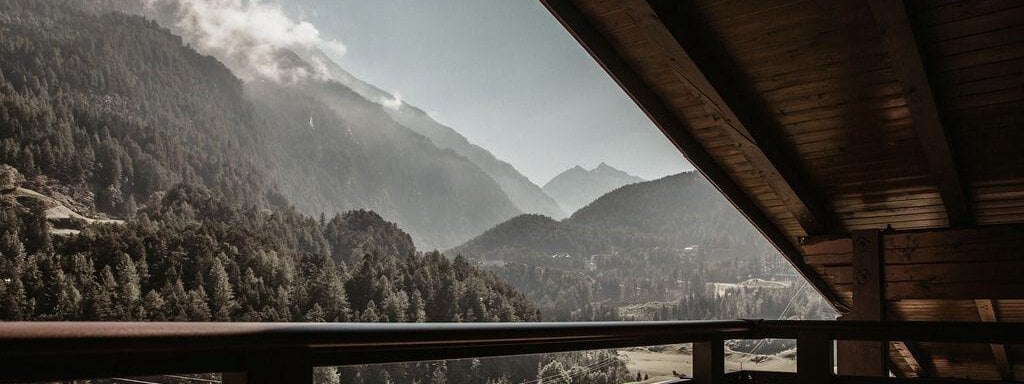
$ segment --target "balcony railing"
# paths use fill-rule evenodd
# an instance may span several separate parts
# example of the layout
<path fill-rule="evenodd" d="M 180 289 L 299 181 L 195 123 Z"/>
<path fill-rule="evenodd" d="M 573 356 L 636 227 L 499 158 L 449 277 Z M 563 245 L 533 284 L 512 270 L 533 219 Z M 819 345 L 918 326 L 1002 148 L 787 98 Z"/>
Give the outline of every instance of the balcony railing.
<path fill-rule="evenodd" d="M 750 382 L 786 382 L 816 384 L 831 382 L 877 382 L 893 379 L 838 377 L 833 374 L 833 340 L 929 341 L 934 342 L 1024 344 L 1024 327 L 1013 323 L 871 322 L 735 320 L 719 321 L 552 323 L 443 323 L 409 324 L 312 323 L 174 323 L 22 322 L 0 323 L 0 382 L 58 380 L 135 375 L 178 373 L 224 372 L 224 383 L 310 383 L 313 367 L 376 363 L 402 362 L 574 351 L 694 342 L 694 383 Z M 797 374 L 724 373 L 724 339 L 796 338 L 798 351 Z M 916 383 L 935 383 L 921 378 Z"/>

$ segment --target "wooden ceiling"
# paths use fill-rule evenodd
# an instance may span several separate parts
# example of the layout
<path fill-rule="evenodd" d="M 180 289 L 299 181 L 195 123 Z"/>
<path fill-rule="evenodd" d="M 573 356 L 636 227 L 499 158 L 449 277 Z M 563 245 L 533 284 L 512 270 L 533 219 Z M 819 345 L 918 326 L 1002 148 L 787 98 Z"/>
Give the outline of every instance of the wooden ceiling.
<path fill-rule="evenodd" d="M 1017 0 L 806 0 L 541 0 L 700 171 L 712 181 L 841 313 L 854 310 L 854 234 L 869 230 L 879 231 L 884 318 L 897 320 L 1024 321 L 1024 167 L 1024 2 Z M 1024 378 L 1024 348 L 1005 346 L 961 346 L 891 343 L 891 367 L 898 375 L 1005 379 Z"/>

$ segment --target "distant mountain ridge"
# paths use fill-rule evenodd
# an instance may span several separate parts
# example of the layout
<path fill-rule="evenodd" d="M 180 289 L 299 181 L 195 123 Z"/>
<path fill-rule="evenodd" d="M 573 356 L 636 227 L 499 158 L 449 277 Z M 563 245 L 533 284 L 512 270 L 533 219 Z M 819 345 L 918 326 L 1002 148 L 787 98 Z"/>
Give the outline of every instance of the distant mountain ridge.
<path fill-rule="evenodd" d="M 656 249 L 681 249 L 695 245 L 712 245 L 718 248 L 732 250 L 740 254 L 761 254 L 770 247 L 756 232 L 751 230 L 750 225 L 702 176 L 694 172 L 687 172 L 655 180 L 626 185 L 606 194 L 561 222 L 537 215 L 522 215 L 500 224 L 462 245 L 451 250 L 451 254 L 460 254 L 483 260 L 514 262 L 525 262 L 558 254 L 567 254 L 580 261 L 589 256 L 594 255 Z"/>
<path fill-rule="evenodd" d="M 643 182 L 644 179 L 634 176 L 610 166 L 603 162 L 591 170 L 587 170 L 580 166 L 576 166 L 557 175 L 544 185 L 542 189 L 557 202 L 563 211 L 570 215 L 605 194 L 619 187 L 629 184 Z"/>

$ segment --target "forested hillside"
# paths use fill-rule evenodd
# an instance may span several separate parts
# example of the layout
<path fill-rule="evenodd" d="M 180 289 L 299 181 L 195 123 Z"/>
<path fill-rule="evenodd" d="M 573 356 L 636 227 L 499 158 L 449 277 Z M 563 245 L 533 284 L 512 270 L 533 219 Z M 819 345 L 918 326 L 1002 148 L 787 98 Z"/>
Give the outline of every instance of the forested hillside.
<path fill-rule="evenodd" d="M 452 262 L 439 253 L 418 254 L 408 243 L 408 236 L 371 212 L 355 211 L 322 222 L 302 215 L 291 209 L 261 210 L 225 203 L 229 200 L 198 185 L 179 185 L 141 210 L 124 225 L 88 225 L 79 236 L 51 236 L 42 207 L 32 199 L 3 198 L 4 237 L 0 299 L 4 304 L 1 318 L 11 320 L 336 321 L 528 321 L 538 319 L 538 312 L 508 285 L 457 258 Z"/>
<path fill-rule="evenodd" d="M 410 247 L 409 236 L 370 212 L 358 211 L 336 216 L 328 221 L 310 219 L 292 209 L 262 210 L 225 203 L 227 199 L 199 186 L 181 184 L 137 212 L 126 224 L 88 225 L 76 236 L 53 236 L 42 205 L 37 200 L 0 195 L 0 256 L 0 320 L 245 321 L 305 321 L 414 322 L 437 321 L 536 321 L 540 313 L 510 285 L 458 258 L 453 261 L 438 253 L 419 253 Z M 500 370 L 490 363 L 471 370 L 468 363 L 453 363 L 456 367 L 439 372 L 449 381 L 470 382 L 483 373 L 503 372 L 505 376 L 520 380 L 535 377 L 541 357 L 503 360 Z M 348 368 L 342 374 L 369 377 L 363 382 L 376 383 L 381 376 L 412 377 L 430 374 L 436 368 L 428 365 L 407 365 L 386 369 Z"/>
<path fill-rule="evenodd" d="M 490 267 L 500 276 L 515 286 L 540 307 L 548 320 L 620 320 L 697 319 L 788 316 L 822 318 L 829 316 L 829 308 L 802 284 L 782 258 L 724 198 L 699 174 L 691 172 L 625 186 L 606 194 L 561 222 L 539 215 L 522 215 L 499 225 L 450 252 L 467 256 Z M 752 278 L 772 279 L 778 276 L 786 278 L 786 283 L 759 289 L 736 284 Z M 736 289 L 712 290 L 715 283 Z M 783 313 L 788 304 L 790 312 Z"/>
<path fill-rule="evenodd" d="M 6 0 L 0 2 L 3 17 L 0 39 L 0 161 L 14 166 L 28 177 L 44 175 L 63 184 L 96 209 L 114 215 L 128 215 L 151 196 L 181 182 L 199 183 L 218 193 L 255 206 L 280 203 L 267 171 L 274 168 L 266 138 L 256 123 L 259 118 L 244 97 L 243 85 L 223 65 L 184 46 L 180 39 L 158 28 L 155 23 L 121 14 L 87 15 L 61 1 L 29 2 Z"/>

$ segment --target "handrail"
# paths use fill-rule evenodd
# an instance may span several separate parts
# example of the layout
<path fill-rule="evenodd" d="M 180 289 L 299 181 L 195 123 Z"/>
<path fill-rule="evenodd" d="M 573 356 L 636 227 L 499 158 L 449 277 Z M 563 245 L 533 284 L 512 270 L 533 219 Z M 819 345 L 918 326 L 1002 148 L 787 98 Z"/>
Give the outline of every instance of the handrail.
<path fill-rule="evenodd" d="M 147 323 L 87 322 L 20 322 L 0 323 L 0 381 L 23 381 L 172 373 L 224 372 L 249 371 L 267 364 L 289 364 L 305 369 L 315 366 L 414 361 L 529 354 L 693 342 L 719 342 L 726 339 L 761 338 L 812 338 L 819 340 L 887 340 L 1024 344 L 1024 325 L 1009 323 L 778 321 L 770 320 L 730 320 L 721 321 L 534 323 Z"/>
<path fill-rule="evenodd" d="M 26 322 L 0 323 L 0 380 L 38 380 L 125 375 L 141 375 L 172 372 L 182 373 L 244 371 L 268 361 L 280 364 L 285 356 L 292 358 L 294 363 L 315 366 L 433 360 L 557 352 L 677 343 L 728 338 L 744 338 L 752 335 L 753 321 L 736 320 L 730 321 L 536 323 L 150 323 L 86 322 Z"/>
<path fill-rule="evenodd" d="M 755 322 L 755 338 L 779 338 L 796 339 L 802 334 L 817 334 L 831 340 L 898 341 L 1001 344 L 1024 344 L 1024 323 L 1002 322 L 958 322 L 900 321 L 879 322 L 871 321 L 821 321 L 817 320 L 797 321 L 773 320 L 750 320 Z"/>

